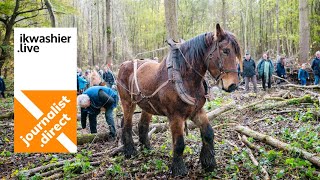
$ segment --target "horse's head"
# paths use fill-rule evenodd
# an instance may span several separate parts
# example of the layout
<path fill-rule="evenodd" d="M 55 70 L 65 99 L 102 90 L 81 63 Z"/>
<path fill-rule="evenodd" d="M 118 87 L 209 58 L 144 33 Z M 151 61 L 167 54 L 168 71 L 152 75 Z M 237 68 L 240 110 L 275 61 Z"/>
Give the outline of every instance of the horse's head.
<path fill-rule="evenodd" d="M 239 61 L 241 72 L 242 70 L 242 63 L 241 52 L 239 44 L 236 38 L 232 33 L 224 31 L 218 23 L 216 26 L 216 32 L 213 38 L 212 44 L 209 47 L 210 49 L 205 60 L 206 62 L 207 68 L 210 73 L 218 82 L 219 87 L 228 92 L 232 92 L 236 89 L 239 82 L 237 65 Z"/>

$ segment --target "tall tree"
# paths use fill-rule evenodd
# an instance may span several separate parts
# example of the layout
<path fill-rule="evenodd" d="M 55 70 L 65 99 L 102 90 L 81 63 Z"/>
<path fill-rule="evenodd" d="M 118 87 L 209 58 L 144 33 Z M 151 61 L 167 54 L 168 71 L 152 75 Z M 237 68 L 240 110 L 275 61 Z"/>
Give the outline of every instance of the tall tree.
<path fill-rule="evenodd" d="M 89 5 L 87 10 L 88 12 L 88 22 L 87 20 L 88 24 L 88 62 L 89 66 L 93 67 L 95 64 L 94 65 L 93 49 L 93 43 L 92 26 L 92 4 L 90 0 L 88 3 Z"/>
<path fill-rule="evenodd" d="M 303 63 L 306 62 L 309 57 L 309 52 L 310 48 L 309 46 L 310 36 L 310 32 L 308 15 L 309 11 L 308 10 L 308 1 L 304 0 L 299 0 L 299 23 L 300 21 L 299 28 L 299 32 L 300 36 L 299 41 L 299 63 Z"/>
<path fill-rule="evenodd" d="M 177 1 L 175 0 L 164 0 L 165 12 L 166 21 L 167 35 L 168 38 L 173 38 L 174 41 L 179 42 L 178 28 L 177 19 Z"/>
<path fill-rule="evenodd" d="M 279 29 L 279 0 L 276 0 L 276 27 L 277 41 L 277 45 L 276 54 L 279 55 L 280 49 L 279 50 L 280 46 Z"/>
<path fill-rule="evenodd" d="M 111 26 L 111 0 L 106 0 L 106 29 L 103 31 L 106 31 L 107 39 L 107 47 L 106 52 L 107 50 L 106 64 L 112 64 L 112 50 L 113 50 L 112 46 L 111 35 L 112 31 Z"/>
<path fill-rule="evenodd" d="M 5 34 L 0 47 L 1 48 L 0 63 L 0 76 L 1 74 L 1 70 L 6 60 L 9 56 L 10 55 L 10 51 L 9 44 L 14 25 L 18 23 L 19 22 L 34 18 L 35 17 L 39 15 L 39 11 L 43 10 L 45 8 L 42 3 L 17 0 L 15 2 L 11 1 L 5 1 L 0 8 L 1 15 L 0 17 L 0 21 L 4 25 L 5 29 Z M 8 11 L 8 7 L 12 7 L 12 11 L 9 9 Z"/>
<path fill-rule="evenodd" d="M 56 27 L 56 22 L 55 17 L 51 3 L 49 0 L 44 0 L 46 6 L 48 10 L 49 16 L 50 14 L 51 25 L 52 27 Z"/>
<path fill-rule="evenodd" d="M 227 18 L 226 15 L 226 0 L 222 0 L 222 15 L 223 27 L 226 28 L 227 28 L 226 19 Z"/>

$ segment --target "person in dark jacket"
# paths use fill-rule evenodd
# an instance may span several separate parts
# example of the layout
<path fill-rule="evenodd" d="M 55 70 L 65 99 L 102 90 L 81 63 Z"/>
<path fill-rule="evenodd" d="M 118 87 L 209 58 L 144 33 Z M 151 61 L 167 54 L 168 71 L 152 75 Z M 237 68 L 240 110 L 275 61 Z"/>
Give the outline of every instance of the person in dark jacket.
<path fill-rule="evenodd" d="M 284 56 L 281 56 L 279 60 L 277 61 L 276 70 L 277 76 L 282 78 L 286 78 L 285 62 L 285 60 L 286 60 Z M 283 82 L 283 80 L 280 80 L 279 83 Z"/>
<path fill-rule="evenodd" d="M 104 69 L 105 70 L 103 74 L 103 79 L 106 83 L 107 86 L 111 88 L 115 83 L 115 79 L 113 74 L 109 67 L 108 66 L 107 64 Z"/>
<path fill-rule="evenodd" d="M 263 90 L 266 91 L 266 83 L 268 83 L 268 87 L 270 90 L 271 86 L 271 78 L 274 71 L 274 67 L 272 61 L 268 56 L 266 53 L 264 53 L 262 59 L 261 58 L 258 64 L 258 76 L 262 78 L 262 82 Z"/>
<path fill-rule="evenodd" d="M 100 112 L 101 107 L 105 108 L 105 115 L 106 121 L 109 126 L 111 136 L 114 137 L 116 136 L 116 131 L 113 116 L 113 111 L 116 107 L 119 100 L 117 92 L 112 89 L 105 86 L 94 86 L 89 88 L 83 93 L 84 94 L 79 95 L 77 99 L 78 104 L 81 108 L 81 124 L 83 129 L 87 128 L 86 127 L 86 119 L 89 114 L 89 119 L 90 129 L 91 133 L 97 133 L 97 116 Z"/>
<path fill-rule="evenodd" d="M 299 68 L 298 79 L 301 83 L 301 85 L 305 86 L 307 81 L 308 78 L 309 80 L 309 75 L 307 71 L 305 70 L 306 66 L 305 62 L 304 65 L 303 63 L 301 68 L 300 70 Z"/>
<path fill-rule="evenodd" d="M 0 77 L 0 98 L 3 97 L 1 98 L 5 98 L 5 96 L 4 92 L 6 89 L 5 83 L 3 79 Z"/>
<path fill-rule="evenodd" d="M 316 56 L 313 60 L 311 64 L 311 68 L 313 69 L 314 77 L 315 81 L 314 79 L 314 85 L 319 85 L 320 73 L 320 51 L 318 51 L 316 52 Z"/>
<path fill-rule="evenodd" d="M 254 87 L 254 91 L 256 94 L 257 90 L 257 85 L 256 70 L 255 72 L 256 66 L 255 61 L 252 59 L 249 53 L 246 53 L 245 59 L 243 61 L 243 71 L 242 76 L 244 77 L 245 83 L 245 89 L 247 93 L 249 90 L 249 82 L 251 81 Z"/>

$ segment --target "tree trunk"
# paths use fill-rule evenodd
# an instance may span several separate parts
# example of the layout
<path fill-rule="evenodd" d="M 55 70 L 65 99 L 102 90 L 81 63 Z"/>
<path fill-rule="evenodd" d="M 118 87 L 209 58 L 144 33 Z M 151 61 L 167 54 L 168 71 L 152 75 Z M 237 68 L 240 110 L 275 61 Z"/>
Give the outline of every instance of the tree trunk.
<path fill-rule="evenodd" d="M 276 27 L 277 41 L 277 45 L 276 54 L 279 55 L 280 51 L 279 47 L 280 45 L 279 30 L 279 0 L 277 0 L 276 3 Z"/>
<path fill-rule="evenodd" d="M 166 23 L 167 33 L 167 38 L 173 38 L 174 41 L 179 42 L 178 28 L 177 15 L 177 10 L 176 5 L 177 7 L 177 1 L 173 0 L 164 0 L 165 12 Z"/>
<path fill-rule="evenodd" d="M 309 57 L 309 50 L 310 50 L 309 46 L 310 32 L 308 15 L 309 11 L 308 10 L 308 1 L 304 0 L 299 0 L 299 23 L 300 21 L 299 28 L 299 51 L 299 63 L 301 64 L 307 62 L 307 60 Z"/>
<path fill-rule="evenodd" d="M 226 19 L 226 0 L 222 0 L 222 14 L 223 28 L 227 29 L 225 28 L 227 28 Z"/>
<path fill-rule="evenodd" d="M 112 44 L 111 35 L 112 31 L 111 26 L 111 0 L 106 0 L 106 29 L 103 31 L 106 31 L 107 37 L 106 36 L 107 40 L 107 49 L 106 49 L 107 51 L 106 64 L 112 64 L 112 49 L 113 51 Z"/>
<path fill-rule="evenodd" d="M 92 57 L 93 52 L 92 45 L 92 11 L 91 13 L 92 9 L 92 4 L 93 3 L 89 2 L 88 11 L 88 29 L 87 27 L 88 31 L 88 65 L 92 67 L 94 66 L 93 61 L 93 55 Z"/>
<path fill-rule="evenodd" d="M 48 10 L 49 16 L 50 14 L 51 25 L 52 27 L 56 27 L 56 23 L 54 14 L 52 6 L 49 0 L 44 0 L 46 6 Z"/>

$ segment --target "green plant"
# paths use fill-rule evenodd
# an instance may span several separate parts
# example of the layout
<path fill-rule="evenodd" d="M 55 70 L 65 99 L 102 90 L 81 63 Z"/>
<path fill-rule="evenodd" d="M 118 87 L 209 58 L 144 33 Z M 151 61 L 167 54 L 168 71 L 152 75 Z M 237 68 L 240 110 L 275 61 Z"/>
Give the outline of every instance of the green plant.
<path fill-rule="evenodd" d="M 168 170 L 169 169 L 167 165 L 161 160 L 157 160 L 159 159 L 155 160 L 155 164 L 156 170 L 160 172 L 164 172 Z"/>
<path fill-rule="evenodd" d="M 74 177 L 75 175 L 76 174 L 89 172 L 93 167 L 90 164 L 89 160 L 89 156 L 91 156 L 91 151 L 86 152 L 88 151 L 83 150 L 81 153 L 76 155 L 76 160 L 73 162 L 71 162 L 67 161 L 64 165 L 63 169 L 65 177 L 68 178 Z"/>
<path fill-rule="evenodd" d="M 123 170 L 122 169 L 120 164 L 114 164 L 108 168 L 106 172 L 107 177 L 109 175 L 116 176 L 120 175 L 118 176 L 123 176 L 124 174 Z"/>

